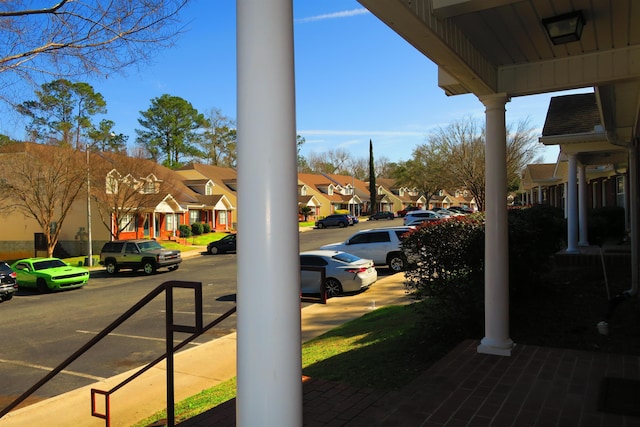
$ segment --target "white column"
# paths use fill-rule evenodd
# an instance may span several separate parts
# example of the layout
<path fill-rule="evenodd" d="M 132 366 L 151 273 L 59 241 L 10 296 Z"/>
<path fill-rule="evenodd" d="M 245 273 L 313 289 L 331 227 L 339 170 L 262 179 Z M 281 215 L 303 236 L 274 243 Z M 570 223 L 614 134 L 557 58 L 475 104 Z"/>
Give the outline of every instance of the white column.
<path fill-rule="evenodd" d="M 567 196 L 568 211 L 567 220 L 567 229 L 568 233 L 567 240 L 568 241 L 567 252 L 578 253 L 578 207 L 577 184 L 577 161 L 576 154 L 570 153 L 572 154 L 568 154 L 568 173 Z"/>
<path fill-rule="evenodd" d="M 579 216 L 578 220 L 579 226 L 579 239 L 578 246 L 587 246 L 589 245 L 587 233 L 587 202 L 588 200 L 586 174 L 586 166 L 581 163 L 578 167 L 578 188 L 579 192 L 578 197 L 578 202 Z"/>
<path fill-rule="evenodd" d="M 563 204 L 564 218 L 566 219 L 568 216 L 568 183 L 566 182 L 564 183 L 563 184 Z"/>
<path fill-rule="evenodd" d="M 485 335 L 477 349 L 479 353 L 510 356 L 514 345 L 509 336 L 509 288 L 507 198 L 506 139 L 505 105 L 510 99 L 504 94 L 480 98 L 485 106 L 486 123 L 485 184 Z"/>
<path fill-rule="evenodd" d="M 542 187 L 540 184 L 537 188 L 537 204 L 542 204 L 543 202 Z"/>
<path fill-rule="evenodd" d="M 293 0 L 237 0 L 237 89 L 238 195 L 237 380 L 236 425 L 242 427 L 267 426 L 302 426 L 302 393 L 299 242 L 297 212 L 297 177 L 293 25 Z M 216 356 L 211 354 L 213 364 Z"/>
<path fill-rule="evenodd" d="M 631 295 L 636 296 L 638 292 L 639 273 L 638 273 L 640 261 L 639 252 L 640 241 L 639 243 L 640 234 L 638 224 L 639 219 L 638 210 L 640 207 L 638 203 L 638 181 L 639 177 L 638 170 L 638 150 L 636 146 L 638 140 L 635 140 L 629 150 L 629 158 L 628 179 L 625 180 L 625 189 L 625 196 L 628 200 L 629 218 L 630 229 L 629 229 L 631 249 L 631 287 L 628 291 Z"/>

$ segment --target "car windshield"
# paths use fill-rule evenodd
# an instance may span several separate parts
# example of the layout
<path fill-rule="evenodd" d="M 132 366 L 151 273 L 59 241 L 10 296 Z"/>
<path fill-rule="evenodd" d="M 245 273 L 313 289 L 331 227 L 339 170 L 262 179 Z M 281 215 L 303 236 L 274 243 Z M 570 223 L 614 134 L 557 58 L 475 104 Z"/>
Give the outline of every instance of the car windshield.
<path fill-rule="evenodd" d="M 349 253 L 342 252 L 332 256 L 332 258 L 345 263 L 353 263 L 359 261 L 361 258 L 358 257 Z"/>
<path fill-rule="evenodd" d="M 144 242 L 140 242 L 138 245 L 141 251 L 148 251 L 152 250 L 163 249 L 163 248 L 158 242 L 154 241 L 148 241 Z"/>
<path fill-rule="evenodd" d="M 53 268 L 66 266 L 66 265 L 62 260 L 56 259 L 52 259 L 54 260 L 48 260 L 38 261 L 33 263 L 33 266 L 35 270 L 41 270 Z"/>

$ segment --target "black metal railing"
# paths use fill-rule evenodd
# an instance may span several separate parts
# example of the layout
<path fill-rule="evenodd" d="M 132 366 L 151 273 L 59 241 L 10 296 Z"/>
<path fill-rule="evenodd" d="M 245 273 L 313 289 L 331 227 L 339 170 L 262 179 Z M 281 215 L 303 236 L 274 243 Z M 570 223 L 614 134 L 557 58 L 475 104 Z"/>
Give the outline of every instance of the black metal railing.
<path fill-rule="evenodd" d="M 166 352 L 109 390 L 105 391 L 91 388 L 91 400 L 92 416 L 104 419 L 107 427 L 109 427 L 111 419 L 110 408 L 110 395 L 138 377 L 166 358 L 167 362 L 166 374 L 167 378 L 167 425 L 173 427 L 175 423 L 174 403 L 174 353 L 236 312 L 235 306 L 207 325 L 203 325 L 202 312 L 202 282 L 168 281 L 158 286 L 143 298 L 55 368 L 6 407 L 0 411 L 0 418 L 7 414 L 82 355 L 151 301 L 163 292 L 166 292 L 166 340 Z M 192 326 L 174 324 L 173 313 L 173 291 L 176 288 L 194 289 L 195 318 Z M 188 337 L 177 345 L 173 346 L 173 332 L 191 333 Z M 104 409 L 103 413 L 97 412 L 96 395 L 105 395 Z"/>

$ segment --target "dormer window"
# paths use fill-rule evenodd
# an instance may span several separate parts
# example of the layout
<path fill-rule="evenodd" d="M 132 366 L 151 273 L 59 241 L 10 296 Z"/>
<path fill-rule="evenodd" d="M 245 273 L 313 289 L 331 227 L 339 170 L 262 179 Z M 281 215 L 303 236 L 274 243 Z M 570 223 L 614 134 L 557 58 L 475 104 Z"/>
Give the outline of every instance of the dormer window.
<path fill-rule="evenodd" d="M 119 173 L 114 169 L 107 174 L 105 185 L 107 187 L 105 188 L 106 194 L 118 194 L 118 184 L 121 177 Z"/>
<path fill-rule="evenodd" d="M 213 195 L 213 192 L 214 184 L 210 181 L 206 183 L 205 190 L 205 195 Z"/>
<path fill-rule="evenodd" d="M 155 194 L 159 192 L 159 185 L 156 181 L 150 180 L 146 180 L 145 183 L 143 190 L 144 194 Z"/>

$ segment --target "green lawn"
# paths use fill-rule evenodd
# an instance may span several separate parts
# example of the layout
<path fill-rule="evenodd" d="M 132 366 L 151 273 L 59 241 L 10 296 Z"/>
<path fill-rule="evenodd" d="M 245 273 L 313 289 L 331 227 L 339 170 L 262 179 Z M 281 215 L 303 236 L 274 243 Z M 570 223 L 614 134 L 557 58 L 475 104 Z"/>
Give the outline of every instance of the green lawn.
<path fill-rule="evenodd" d="M 450 347 L 421 345 L 422 328 L 421 315 L 412 305 L 407 306 L 394 306 L 381 308 L 347 323 L 303 344 L 302 349 L 303 374 L 311 377 L 343 382 L 357 387 L 371 387 L 384 390 L 397 389 L 409 383 L 415 376 L 448 351 Z M 177 423 L 214 407 L 235 397 L 236 382 L 234 378 L 176 404 L 175 414 Z M 139 427 L 147 426 L 165 418 L 167 413 L 163 411 L 135 425 Z"/>

